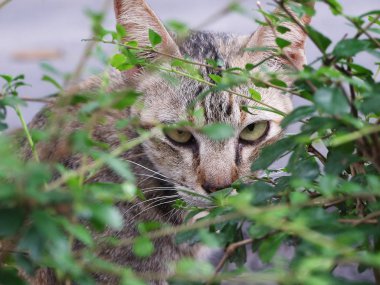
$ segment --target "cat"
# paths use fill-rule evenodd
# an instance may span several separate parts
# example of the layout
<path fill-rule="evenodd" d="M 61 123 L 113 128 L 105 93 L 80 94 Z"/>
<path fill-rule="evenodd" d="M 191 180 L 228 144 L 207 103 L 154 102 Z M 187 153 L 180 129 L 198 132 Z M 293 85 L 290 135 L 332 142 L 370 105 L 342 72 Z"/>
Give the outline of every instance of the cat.
<path fill-rule="evenodd" d="M 234 95 L 226 91 L 208 94 L 200 100 L 194 100 L 208 89 L 207 85 L 178 75 L 178 85 L 171 84 L 156 72 L 141 67 L 124 72 L 114 70 L 109 73 L 109 92 L 135 89 L 143 94 L 138 103 L 145 107 L 139 108 L 134 106 L 122 111 L 105 112 L 102 123 L 95 124 L 93 135 L 95 140 L 107 143 L 113 149 L 120 145 L 115 126 L 116 121 L 123 118 L 138 117 L 142 126 L 147 128 L 158 123 L 171 124 L 184 120 L 192 121 L 199 125 L 222 123 L 232 126 L 236 132 L 232 138 L 219 141 L 215 141 L 193 128 L 171 129 L 157 134 L 133 149 L 122 154 L 121 158 L 129 162 L 148 201 L 157 201 L 153 203 L 117 203 L 125 222 L 123 229 L 117 233 L 109 229 L 105 234 L 125 238 L 138 235 L 136 227 L 137 222 L 154 220 L 175 225 L 182 224 L 185 215 L 184 211 L 174 211 L 170 204 L 179 197 L 189 205 L 207 206 L 208 200 L 204 198 L 216 191 L 228 187 L 236 180 L 251 174 L 250 167 L 259 154 L 261 148 L 279 139 L 283 132 L 280 126 L 282 116 L 269 111 L 257 110 L 252 113 L 245 112 L 241 106 L 255 106 L 254 101 Z M 150 61 L 166 63 L 172 57 L 188 57 L 197 62 L 205 63 L 208 58 L 220 63 L 220 68 L 238 67 L 243 68 L 249 63 L 258 63 L 268 56 L 269 51 L 249 51 L 245 48 L 266 47 L 277 47 L 272 27 L 265 25 L 261 26 L 251 36 L 236 36 L 231 34 L 192 31 L 185 39 L 179 38 L 169 32 L 144 0 L 115 0 L 114 5 L 117 22 L 127 30 L 125 41 L 137 41 L 140 46 L 150 46 L 148 30 L 153 30 L 161 36 L 163 42 L 155 47 L 158 52 L 146 52 L 140 56 Z M 152 280 L 151 284 L 162 285 L 171 273 L 169 264 L 183 257 L 197 257 L 200 253 L 200 245 L 175 244 L 172 236 L 154 240 L 155 251 L 151 257 L 143 259 L 134 256 L 130 247 L 106 248 L 100 256 L 141 273 L 156 272 L 162 275 L 161 280 Z M 36 145 L 36 149 L 42 161 L 59 162 L 71 169 L 79 168 L 81 156 L 72 152 L 68 138 L 70 133 L 82 127 L 76 120 L 67 122 L 63 119 L 53 141 Z M 298 25 L 288 21 L 282 24 L 291 30 L 280 36 L 292 43 L 286 50 L 289 58 L 273 57 L 265 62 L 265 68 L 273 72 L 280 71 L 291 66 L 301 69 L 305 63 L 305 46 L 306 35 Z M 249 96 L 248 86 L 260 91 L 263 101 L 287 114 L 293 109 L 290 95 L 273 88 L 258 88 L 253 85 L 234 87 L 234 91 Z M 33 129 L 46 129 L 51 124 L 56 125 L 51 114 L 64 114 L 74 118 L 79 107 L 51 103 L 33 119 L 29 126 Z M 122 183 L 123 179 L 107 167 L 91 177 L 90 182 L 105 182 Z M 95 91 L 102 88 L 101 77 L 86 81 L 67 93 Z M 34 284 L 51 285 L 58 283 L 53 273 L 42 269 L 34 280 Z M 118 284 L 117 278 L 104 274 L 96 274 L 96 281 L 102 284 Z M 187 108 L 196 101 L 195 109 L 203 109 L 203 120 L 188 115 Z M 201 65 L 200 72 L 205 78 L 214 71 Z M 132 127 L 125 131 L 129 139 L 138 136 Z M 25 157 L 30 158 L 33 152 L 25 146 Z M 310 18 L 306 16 L 298 20 L 304 24 L 309 23 Z M 288 85 L 292 83 L 290 78 L 284 78 Z M 198 194 L 193 195 L 183 188 Z"/>

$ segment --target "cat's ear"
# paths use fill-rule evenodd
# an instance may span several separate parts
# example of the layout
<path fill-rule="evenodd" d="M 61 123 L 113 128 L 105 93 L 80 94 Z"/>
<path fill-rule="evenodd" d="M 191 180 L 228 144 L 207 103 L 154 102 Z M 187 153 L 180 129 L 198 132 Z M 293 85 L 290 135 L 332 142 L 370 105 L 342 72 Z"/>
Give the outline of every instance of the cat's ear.
<path fill-rule="evenodd" d="M 280 38 L 292 44 L 284 48 L 284 50 L 288 56 L 292 61 L 291 65 L 301 68 L 306 64 L 305 51 L 305 44 L 307 37 L 304 28 L 300 27 L 301 24 L 304 27 L 311 22 L 311 16 L 307 15 L 303 15 L 302 17 L 298 17 L 294 11 L 287 5 L 282 7 L 278 7 L 273 14 L 279 19 L 281 28 L 286 33 L 282 34 L 273 26 L 269 25 L 260 26 L 250 39 L 247 45 L 248 48 L 262 47 L 269 48 L 278 48 L 278 44 L 276 42 L 276 38 Z M 311 8 L 315 7 L 313 1 L 310 1 L 305 4 Z M 295 5 L 299 5 L 293 2 L 291 2 Z M 292 15 L 291 17 L 288 13 Z"/>
<path fill-rule="evenodd" d="M 118 24 L 122 25 L 126 30 L 127 35 L 126 36 L 125 41 L 137 41 L 140 47 L 146 47 L 151 45 L 149 37 L 149 30 L 152 30 L 161 36 L 161 43 L 154 48 L 160 52 L 169 54 L 175 56 L 179 56 L 180 54 L 178 46 L 157 16 L 144 0 L 114 0 L 114 8 Z M 147 58 L 155 59 L 161 56 L 153 52 L 143 52 L 143 56 Z"/>

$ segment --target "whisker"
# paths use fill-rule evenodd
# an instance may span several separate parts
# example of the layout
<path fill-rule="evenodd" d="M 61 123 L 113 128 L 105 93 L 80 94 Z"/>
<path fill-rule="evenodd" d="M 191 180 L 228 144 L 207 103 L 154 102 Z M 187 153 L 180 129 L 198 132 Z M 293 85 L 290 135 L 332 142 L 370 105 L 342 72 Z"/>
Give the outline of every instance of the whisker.
<path fill-rule="evenodd" d="M 128 224 L 133 220 L 140 215 L 153 208 L 156 207 L 167 204 L 172 203 L 177 199 L 175 199 L 173 200 L 168 201 L 161 203 L 157 204 L 147 208 L 140 212 L 136 215 L 134 216 L 125 223 Z"/>
<path fill-rule="evenodd" d="M 149 191 L 144 190 L 140 190 L 144 193 L 148 193 L 158 191 L 156 192 L 161 191 L 168 191 L 177 192 L 175 188 L 164 188 L 166 189 L 154 188 L 156 189 L 147 190 Z"/>
<path fill-rule="evenodd" d="M 153 176 L 155 175 L 141 174 L 136 174 L 134 175 L 147 177 L 147 179 L 151 178 L 161 181 L 169 183 L 178 183 L 174 181 L 176 180 L 169 180 L 165 178 L 159 177 Z"/>
<path fill-rule="evenodd" d="M 210 201 L 212 201 L 212 198 L 209 197 L 191 190 L 191 189 L 186 188 L 182 187 L 181 188 L 167 187 L 169 188 L 161 187 L 152 187 L 150 188 L 142 189 L 143 193 L 147 193 L 152 192 L 157 190 L 155 189 L 165 191 L 165 190 L 169 191 L 173 191 L 182 192 L 187 194 L 190 196 L 200 197 L 206 199 Z M 146 190 L 146 189 L 151 189 L 147 191 Z"/>
<path fill-rule="evenodd" d="M 140 185 L 149 179 L 151 177 L 147 177 L 137 183 L 137 187 L 138 186 Z M 135 176 L 138 176 L 136 173 Z"/>
<path fill-rule="evenodd" d="M 183 209 L 175 209 L 174 207 L 173 211 L 174 209 L 173 214 L 172 212 L 168 218 L 168 222 L 169 221 L 174 217 L 175 217 L 175 221 L 178 222 L 179 217 L 176 215 Z"/>
<path fill-rule="evenodd" d="M 173 196 L 160 196 L 158 197 L 150 198 L 150 199 L 138 202 L 139 203 L 134 204 L 129 208 L 124 211 L 123 213 L 124 215 L 126 214 L 135 208 L 145 203 L 149 203 L 153 201 L 159 201 L 171 198 L 173 198 Z M 151 204 L 147 205 L 150 206 L 150 205 Z"/>
<path fill-rule="evenodd" d="M 168 179 L 170 179 L 170 178 L 158 172 L 148 168 L 149 167 L 146 167 L 136 162 L 130 160 L 126 160 L 126 161 L 142 168 L 156 174 Z"/>

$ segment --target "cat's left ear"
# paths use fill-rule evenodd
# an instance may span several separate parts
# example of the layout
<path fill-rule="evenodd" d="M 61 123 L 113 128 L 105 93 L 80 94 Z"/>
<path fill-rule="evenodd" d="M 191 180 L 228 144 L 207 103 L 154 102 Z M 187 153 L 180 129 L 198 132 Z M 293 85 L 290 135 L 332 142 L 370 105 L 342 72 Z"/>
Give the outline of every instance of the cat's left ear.
<path fill-rule="evenodd" d="M 311 22 L 311 16 L 305 14 L 301 17 L 298 17 L 296 13 L 292 9 L 290 5 L 285 5 L 282 7 L 278 7 L 273 14 L 280 19 L 282 29 L 287 31 L 283 34 L 277 31 L 275 27 L 270 25 L 260 26 L 250 39 L 247 46 L 249 48 L 261 47 L 274 48 L 278 48 L 278 44 L 276 42 L 276 38 L 280 38 L 291 43 L 291 44 L 283 49 L 292 61 L 291 65 L 295 65 L 298 68 L 302 68 L 305 63 L 306 65 L 305 48 L 305 44 L 307 37 L 304 28 L 300 27 L 301 24 L 304 27 Z M 315 2 L 310 0 L 304 4 L 310 8 L 314 8 Z M 294 5 L 300 5 L 300 4 L 290 1 Z M 289 12 L 292 16 L 288 15 Z"/>
<path fill-rule="evenodd" d="M 140 47 L 146 47 L 151 45 L 149 37 L 149 30 L 152 30 L 161 36 L 161 43 L 156 46 L 155 49 L 161 52 L 176 56 L 180 56 L 179 48 L 171 36 L 157 16 L 144 0 L 114 0 L 114 8 L 117 22 L 125 28 L 127 33 L 125 41 L 137 41 Z M 159 55 L 153 52 L 142 53 L 142 55 L 147 58 L 156 59 L 160 57 Z"/>

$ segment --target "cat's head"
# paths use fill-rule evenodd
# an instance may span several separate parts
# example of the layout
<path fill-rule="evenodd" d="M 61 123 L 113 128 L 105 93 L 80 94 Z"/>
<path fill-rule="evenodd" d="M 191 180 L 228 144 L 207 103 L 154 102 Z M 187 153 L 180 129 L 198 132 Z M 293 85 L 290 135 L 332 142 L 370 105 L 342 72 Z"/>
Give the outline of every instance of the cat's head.
<path fill-rule="evenodd" d="M 264 107 L 250 99 L 249 87 L 261 92 L 262 101 L 286 114 L 292 110 L 291 96 L 275 88 L 258 88 L 251 83 L 232 88 L 233 93 L 225 91 L 206 93 L 210 88 L 207 83 L 198 82 L 190 78 L 175 75 L 177 83 L 171 82 L 156 72 L 141 70 L 136 78 L 137 89 L 143 93 L 142 101 L 144 108 L 135 111 L 144 125 L 153 125 L 157 123 L 173 124 L 183 121 L 194 122 L 194 127 L 184 127 L 178 130 L 169 130 L 144 143 L 144 150 L 158 172 L 169 178 L 178 189 L 185 188 L 195 193 L 205 196 L 220 189 L 228 188 L 236 179 L 251 175 L 250 167 L 257 157 L 261 148 L 279 138 L 282 132 L 280 125 L 282 116 L 273 112 L 252 108 L 248 113 L 242 106 Z M 267 51 L 251 52 L 246 48 L 265 47 L 276 47 L 275 36 L 270 26 L 262 26 L 251 36 L 235 36 L 217 33 L 193 32 L 185 39 L 177 40 L 168 31 L 143 0 L 115 0 L 115 9 L 118 22 L 126 28 L 127 34 L 126 41 L 137 40 L 141 47 L 150 45 L 148 29 L 156 31 L 162 38 L 162 43 L 156 47 L 157 53 L 151 52 L 143 55 L 150 60 L 163 63 L 172 59 L 162 54 L 167 54 L 174 57 L 188 57 L 197 62 L 206 63 L 207 58 L 219 62 L 221 68 L 239 67 L 244 69 L 247 63 L 258 63 L 270 55 Z M 291 58 L 293 67 L 301 68 L 305 62 L 304 47 L 306 36 L 298 26 L 290 22 L 282 24 L 291 30 L 281 37 L 292 42 L 291 46 L 287 47 L 288 59 Z M 230 138 L 220 141 L 213 140 L 199 130 L 202 126 L 215 123 L 224 123 L 233 127 L 236 133 Z M 273 57 L 257 68 L 281 73 L 291 64 L 284 59 Z M 204 199 L 180 190 L 180 194 L 185 201 L 195 205 L 204 203 Z M 205 80 L 212 81 L 207 74 L 218 72 L 203 66 L 199 69 Z M 195 116 L 193 110 L 203 110 L 203 116 Z M 306 17 L 300 20 L 305 23 L 311 20 Z M 291 84 L 290 78 L 281 78 L 289 84 Z"/>

